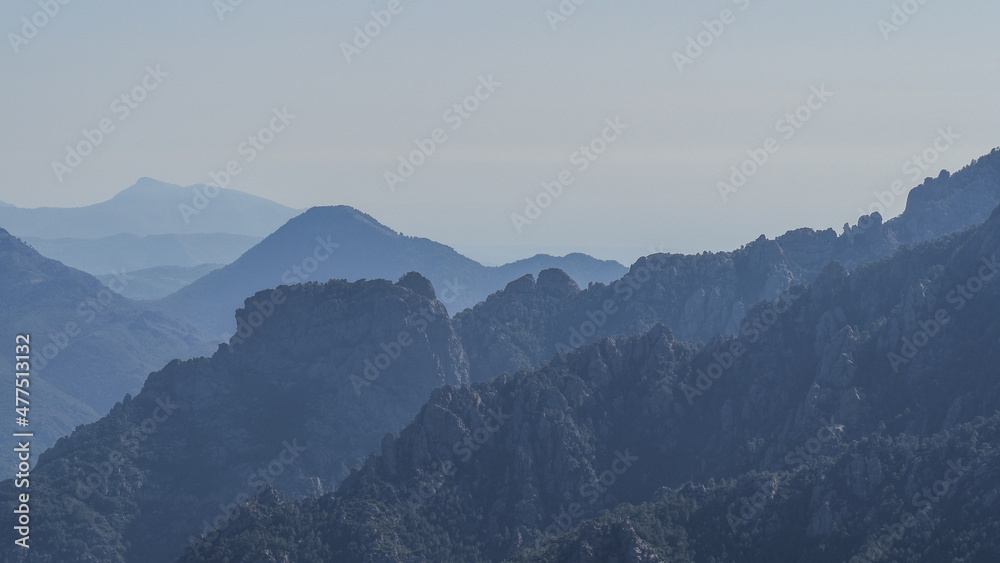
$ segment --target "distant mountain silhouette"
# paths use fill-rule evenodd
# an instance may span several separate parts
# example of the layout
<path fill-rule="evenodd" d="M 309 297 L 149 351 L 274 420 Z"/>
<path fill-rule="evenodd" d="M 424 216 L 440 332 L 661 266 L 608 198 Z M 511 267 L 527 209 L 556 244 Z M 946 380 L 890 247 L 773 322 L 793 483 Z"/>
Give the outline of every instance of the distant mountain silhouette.
<path fill-rule="evenodd" d="M 49 239 L 33 237 L 21 237 L 30 245 L 46 257 L 58 260 L 68 266 L 82 270 L 96 276 L 117 272 L 130 272 L 163 266 L 182 267 L 188 268 L 205 264 L 229 264 L 262 239 L 257 237 L 224 233 L 198 234 L 172 234 L 139 236 L 127 232 L 97 239 L 81 239 L 75 238 Z"/>
<path fill-rule="evenodd" d="M 174 266 L 163 266 L 127 272 L 121 276 L 127 280 L 127 285 L 120 288 L 120 294 L 132 300 L 153 300 L 160 299 L 199 279 L 205 275 L 223 266 L 223 264 L 202 264 L 197 266 L 188 267 Z M 119 276 L 109 274 L 97 277 L 101 282 L 119 289 L 115 283 Z"/>
<path fill-rule="evenodd" d="M 173 358 L 184 358 L 208 352 L 211 348 L 204 336 L 196 329 L 160 313 L 148 310 L 114 293 L 88 274 L 44 257 L 4 230 L 0 231 L 0 340 L 13 343 L 15 334 L 30 333 L 32 342 L 32 429 L 36 432 L 34 445 L 39 453 L 79 424 L 95 420 L 126 393 L 138 391 L 149 372 Z M 12 373 L 13 354 L 0 354 L 0 369 Z M 13 458 L 0 458 L 0 470 L 7 472 L 12 467 Z M 2 414 L 12 428 L 14 413 L 11 409 Z M 2 444 L 9 444 L 9 434 Z"/>
<path fill-rule="evenodd" d="M 0 206 L 0 225 L 16 236 L 52 239 L 65 238 L 95 239 L 123 233 L 141 235 L 212 233 L 227 233 L 259 237 L 268 235 L 300 212 L 269 200 L 230 189 L 219 190 L 215 197 L 209 197 L 214 189 L 201 185 L 183 187 L 142 177 L 136 184 L 106 201 L 85 207 L 71 208 L 38 208 L 30 209 Z"/>
<path fill-rule="evenodd" d="M 217 336 L 233 329 L 230 314 L 247 297 L 261 290 L 285 284 L 334 279 L 396 279 L 410 271 L 420 272 L 433 283 L 442 302 L 453 312 L 472 306 L 501 288 L 511 279 L 542 268 L 563 267 L 584 284 L 593 281 L 611 281 L 624 274 L 625 268 L 616 262 L 599 260 L 580 254 L 559 258 L 542 255 L 499 267 L 486 267 L 446 246 L 424 238 L 404 236 L 381 224 L 370 216 L 347 206 L 313 208 L 291 220 L 231 264 L 209 274 L 157 303 L 156 307 L 187 319 Z"/>

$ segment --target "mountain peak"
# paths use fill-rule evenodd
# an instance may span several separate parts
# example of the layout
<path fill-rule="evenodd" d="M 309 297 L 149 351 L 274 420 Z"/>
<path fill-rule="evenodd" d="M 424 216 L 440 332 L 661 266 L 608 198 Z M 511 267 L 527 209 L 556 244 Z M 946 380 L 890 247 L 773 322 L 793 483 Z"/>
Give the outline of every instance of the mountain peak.
<path fill-rule="evenodd" d="M 371 216 L 345 204 L 335 206 L 319 206 L 311 207 L 303 213 L 289 221 L 289 224 L 317 224 L 324 223 L 345 224 L 356 223 L 370 226 L 394 236 L 398 235 L 397 232 L 379 222 Z"/>
<path fill-rule="evenodd" d="M 13 207 L 0 207 L 0 223 L 11 232 L 22 237 L 96 239 L 123 233 L 141 235 L 227 233 L 246 236 L 263 237 L 273 232 L 288 220 L 297 215 L 299 211 L 261 197 L 231 189 L 216 190 L 205 185 L 179 186 L 144 176 L 108 200 L 80 207 L 47 207 L 24 209 Z"/>
<path fill-rule="evenodd" d="M 179 191 L 185 189 L 180 186 L 164 182 L 148 177 L 141 177 L 134 184 L 118 193 L 111 199 L 119 201 L 136 198 L 147 198 L 153 195 L 176 195 Z"/>
<path fill-rule="evenodd" d="M 178 185 L 172 184 L 149 177 L 140 177 L 134 185 L 126 189 L 144 189 L 162 187 L 181 187 Z"/>
<path fill-rule="evenodd" d="M 563 270 L 556 268 L 550 268 L 544 270 L 539 273 L 536 286 L 540 290 L 551 295 L 562 296 L 571 295 L 580 291 L 578 284 Z"/>
<path fill-rule="evenodd" d="M 42 263 L 55 262 L 39 254 L 35 249 L 18 237 L 3 228 L 0 228 L 0 252 L 7 255 L 5 259 L 8 261 L 13 261 L 13 256 L 17 256 L 17 266 L 23 267 L 30 263 L 36 266 Z M 3 279 L 3 275 L 9 270 L 14 270 L 13 263 L 5 265 L 8 267 L 0 269 L 0 279 Z"/>
<path fill-rule="evenodd" d="M 503 291 L 505 294 L 510 293 L 530 293 L 534 291 L 535 287 L 535 277 L 531 274 L 526 274 L 519 278 L 509 282 L 505 287 Z"/>
<path fill-rule="evenodd" d="M 369 216 L 357 209 L 347 205 L 333 205 L 331 206 L 314 206 L 306 210 L 304 214 L 334 214 L 332 213 L 344 214 L 354 216 Z"/>
<path fill-rule="evenodd" d="M 409 289 L 415 293 L 432 301 L 437 299 L 434 287 L 428 279 L 417 272 L 411 271 L 400 278 L 396 285 Z"/>

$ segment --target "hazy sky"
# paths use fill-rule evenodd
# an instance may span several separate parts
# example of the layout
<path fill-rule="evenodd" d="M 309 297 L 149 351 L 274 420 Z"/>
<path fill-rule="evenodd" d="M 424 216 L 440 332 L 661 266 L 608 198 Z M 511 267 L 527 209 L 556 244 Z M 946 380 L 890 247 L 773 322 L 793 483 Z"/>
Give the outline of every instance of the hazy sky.
<path fill-rule="evenodd" d="M 910 187 L 943 168 L 955 170 L 1000 144 L 999 3 L 992 1 L 840 0 L 836 1 L 724 0 L 701 2 L 510 0 L 495 2 L 409 0 L 332 2 L 246 0 L 219 16 L 219 7 L 239 0 L 68 2 L 53 17 L 39 15 L 47 1 L 5 1 L 0 25 L 7 39 L 0 58 L 4 134 L 0 138 L 0 200 L 23 207 L 87 205 L 107 199 L 145 175 L 180 185 L 204 183 L 234 159 L 241 169 L 228 186 L 296 207 L 338 204 L 355 206 L 404 234 L 430 237 L 490 263 L 543 250 L 561 253 L 577 250 L 628 262 L 654 248 L 685 252 L 733 249 L 763 233 L 773 237 L 798 226 L 837 227 L 855 219 L 898 179 Z M 385 176 L 417 148 L 418 138 L 431 156 L 414 158 L 413 174 L 390 189 Z M 65 146 L 77 146 L 103 122 L 110 131 L 74 168 Z M 718 187 L 741 165 L 753 174 L 724 200 Z M 911 158 L 926 151 L 937 159 L 925 173 Z M 282 131 L 263 133 L 258 151 L 244 141 L 273 124 Z M 525 197 L 547 205 L 537 217 L 526 215 Z M 553 199 L 542 185 L 560 179 L 567 184 Z M 901 197 L 885 213 L 893 217 L 905 207 Z M 272 121 L 273 111 L 286 109 L 295 117 Z M 34 35 L 22 18 L 44 23 Z M 73 170 L 58 176 L 53 161 Z M 604 153 L 582 156 L 581 145 Z M 749 151 L 765 164 L 745 163 Z M 619 120 L 617 133 L 605 123 Z"/>

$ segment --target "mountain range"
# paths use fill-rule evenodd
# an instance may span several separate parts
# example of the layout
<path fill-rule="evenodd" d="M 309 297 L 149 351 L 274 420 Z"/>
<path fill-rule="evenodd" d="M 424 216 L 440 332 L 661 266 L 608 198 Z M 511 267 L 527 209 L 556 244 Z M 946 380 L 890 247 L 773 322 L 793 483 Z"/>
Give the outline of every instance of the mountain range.
<path fill-rule="evenodd" d="M 221 267 L 203 260 L 230 259 L 260 239 L 248 235 L 212 234 L 117 234 L 98 239 L 31 239 L 33 246 L 0 228 L 0 279 L 7 290 L 0 300 L 0 318 L 11 341 L 15 330 L 33 333 L 45 355 L 35 360 L 35 390 L 39 413 L 35 445 L 41 452 L 79 425 L 96 420 L 127 393 L 137 393 L 148 374 L 172 359 L 185 359 L 208 353 L 239 328 L 232 321 L 200 324 L 216 329 L 211 334 L 188 322 L 174 308 L 132 301 L 160 299 Z M 54 219 L 75 235 L 87 235 L 72 225 L 90 225 L 93 220 L 108 230 L 131 228 L 116 217 L 137 213 L 145 218 L 155 215 L 156 204 L 176 200 L 185 189 L 144 179 L 109 202 L 86 208 L 64 210 Z M 599 262 L 580 254 L 561 258 L 538 257 L 524 261 L 519 273 L 540 264 L 561 264 L 585 279 L 612 279 L 625 270 L 620 264 Z M 212 203 L 219 214 L 238 222 L 254 215 L 245 209 L 250 202 L 261 213 L 275 207 L 265 200 L 246 199 L 237 192 Z M 228 319 L 245 298 L 276 283 L 249 283 L 212 297 L 231 301 L 224 316 Z M 327 269 L 328 277 L 374 278 L 387 269 L 363 260 L 356 270 Z M 424 240 L 424 244 L 441 250 L 443 264 L 455 260 L 473 271 L 482 267 L 443 246 Z M 37 246 L 72 264 L 107 273 L 97 278 L 39 254 Z M 14 462 L 0 459 L 0 471 L 9 475 Z M 136 270 L 127 268 L 159 263 L 182 263 Z M 450 289 L 456 297 L 466 288 L 456 285 Z M 263 264 L 255 264 L 251 253 L 250 266 L 265 269 Z M 507 269 L 497 269 L 496 278 L 502 278 Z M 10 364 L 10 358 L 2 358 L 0 365 Z M 346 220 L 358 212 L 349 209 Z M 284 244 L 281 235 L 271 240 Z M 150 222 L 143 228 L 156 229 Z M 483 293 L 491 287 L 475 289 Z"/>
<path fill-rule="evenodd" d="M 16 334 L 27 333 L 32 335 L 35 354 L 32 360 L 32 395 L 35 415 L 31 419 L 38 451 L 54 443 L 57 438 L 71 432 L 77 425 L 96 420 L 128 392 L 137 392 L 150 372 L 174 358 L 186 358 L 206 353 L 212 349 L 206 337 L 195 327 L 143 307 L 120 296 L 90 275 L 42 256 L 19 239 L 0 228 L 0 285 L 5 289 L 0 295 L 0 338 L 13 343 Z M 10 374 L 13 370 L 13 355 L 0 355 L 0 367 Z M 0 459 L 0 470 L 9 475 L 14 462 L 10 457 Z M 15 415 L 12 408 L 5 416 L 13 428 Z M 2 444 L 9 445 L 13 440 L 8 436 Z M 128 281 L 119 281 L 115 287 L 121 287 Z"/>
<path fill-rule="evenodd" d="M 499 373 L 541 363 L 559 351 L 587 343 L 600 336 L 614 336 L 648 330 L 657 323 L 667 324 L 681 341 L 707 341 L 717 334 L 737 335 L 748 310 L 760 301 L 773 301 L 795 284 L 812 283 L 827 264 L 835 261 L 849 269 L 885 258 L 904 245 L 910 245 L 964 230 L 987 219 L 989 211 L 1000 204 L 1000 150 L 995 150 L 953 175 L 945 172 L 911 190 L 904 213 L 885 223 L 877 212 L 861 218 L 856 226 L 845 225 L 840 236 L 832 229 L 820 231 L 806 228 L 791 231 L 771 241 L 763 236 L 733 252 L 705 252 L 696 255 L 656 254 L 639 259 L 625 276 L 609 285 L 595 284 L 581 291 L 557 274 L 538 279 L 528 276 L 511 282 L 502 292 L 490 296 L 486 301 L 455 316 L 464 340 L 476 339 L 480 345 L 468 347 L 472 380 L 482 380 Z"/>
<path fill-rule="evenodd" d="M 182 560 L 465 561 L 858 561 L 862 560 L 993 561 L 1000 557 L 996 508 L 1000 486 L 1000 387 L 995 368 L 1000 354 L 1000 208 L 981 227 L 900 250 L 890 258 L 849 270 L 834 261 L 810 284 L 793 286 L 785 299 L 754 305 L 743 322 L 755 330 L 715 338 L 702 347 L 682 342 L 664 324 L 628 337 L 606 338 L 554 357 L 539 367 L 467 387 L 438 389 L 416 418 L 331 494 L 286 501 L 274 489 L 263 490 L 202 544 L 189 546 Z"/>
<path fill-rule="evenodd" d="M 315 208 L 293 219 L 234 262 L 152 305 L 211 331 L 222 326 L 215 308 L 244 292 L 228 312 L 225 331 L 236 333 L 210 357 L 170 362 L 97 422 L 81 426 L 42 455 L 32 473 L 32 510 L 47 515 L 33 526 L 31 561 L 726 561 L 997 560 L 1000 388 L 994 365 L 1000 357 L 1000 209 L 1000 153 L 996 150 L 955 174 L 942 173 L 911 191 L 904 214 L 886 223 L 875 213 L 841 233 L 801 229 L 771 240 L 762 237 L 735 251 L 691 256 L 656 254 L 639 259 L 622 277 L 581 287 L 570 273 L 551 267 L 537 273 L 508 270 L 505 287 L 469 309 L 453 308 L 460 290 L 476 287 L 475 263 L 434 242 L 401 236 L 350 207 Z M 7 480 L 0 487 L 9 547 L 17 489 Z M 333 262 L 350 273 L 371 267 L 363 281 L 330 280 Z M 15 263 L 40 259 L 11 241 Z M 10 561 L 29 560 L 23 551 L 4 550 Z"/>
<path fill-rule="evenodd" d="M 474 305 L 501 288 L 511 279 L 546 268 L 560 267 L 582 283 L 614 281 L 626 271 L 618 262 L 598 260 L 582 254 L 571 254 L 562 258 L 542 255 L 497 267 L 487 267 L 458 253 L 449 247 L 425 238 L 404 236 L 383 225 L 370 216 L 347 206 L 331 207 L 315 207 L 292 219 L 232 263 L 209 274 L 156 303 L 159 308 L 199 326 L 209 334 L 230 336 L 235 328 L 228 316 L 247 296 L 278 285 L 334 279 L 352 280 L 382 278 L 395 280 L 409 271 L 417 271 L 428 278 L 438 290 L 439 297 L 452 313 Z"/>
<path fill-rule="evenodd" d="M 199 265 L 187 267 L 179 266 L 160 266 L 121 273 L 108 274 L 96 276 L 105 285 L 114 285 L 118 278 L 124 278 L 128 283 L 120 288 L 119 294 L 134 300 L 157 300 L 169 295 L 209 273 L 223 266 L 224 264 L 204 263 Z"/>
<path fill-rule="evenodd" d="M 223 233 L 201 234 L 170 234 L 139 236 L 128 232 L 98 239 L 45 239 L 33 237 L 24 238 L 25 242 L 47 257 L 57 260 L 68 266 L 82 270 L 97 276 L 107 275 L 113 272 L 130 273 L 164 266 L 178 268 L 194 268 L 209 264 L 225 265 L 235 260 L 263 238 Z"/>
<path fill-rule="evenodd" d="M 316 495 L 332 489 L 392 430 L 406 424 L 437 386 L 468 384 L 467 363 L 446 311 L 426 279 L 414 273 L 393 284 L 383 280 L 285 286 L 248 299 L 237 317 L 264 299 L 274 304 L 265 321 L 251 333 L 219 347 L 212 357 L 173 362 L 150 376 L 137 396 L 126 395 L 103 420 L 81 427 L 43 454 L 33 475 L 35 510 L 48 516 L 37 525 L 38 544 L 56 547 L 58 534 L 67 525 L 99 541 L 49 550 L 38 560 L 161 561 L 200 534 L 205 522 L 224 520 L 261 483 L 270 483 L 292 496 Z"/>
<path fill-rule="evenodd" d="M 0 207 L 0 225 L 13 234 L 22 238 L 59 239 L 63 238 L 96 239 L 127 233 L 139 236 L 224 233 L 254 237 L 265 237 L 300 212 L 260 197 L 229 189 L 219 189 L 201 184 L 183 187 L 158 181 L 150 178 L 141 178 L 131 187 L 122 191 L 109 200 L 84 207 L 70 208 L 21 208 L 9 205 Z"/>

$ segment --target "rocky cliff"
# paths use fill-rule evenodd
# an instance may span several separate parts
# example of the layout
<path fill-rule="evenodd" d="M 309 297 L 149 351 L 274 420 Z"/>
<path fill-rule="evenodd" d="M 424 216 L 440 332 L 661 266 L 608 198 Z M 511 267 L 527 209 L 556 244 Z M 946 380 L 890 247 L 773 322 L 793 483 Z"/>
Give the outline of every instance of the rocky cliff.
<path fill-rule="evenodd" d="M 699 348 L 679 341 L 661 325 L 633 337 L 604 339 L 557 356 L 536 370 L 523 371 L 464 389 L 438 389 L 414 421 L 332 494 L 297 503 L 277 502 L 248 513 L 203 552 L 212 557 L 302 559 L 318 554 L 344 561 L 495 561 L 511 558 L 554 561 L 757 560 L 846 561 L 886 534 L 901 536 L 880 558 L 992 560 L 997 556 L 995 502 L 1000 479 L 997 463 L 1000 393 L 995 367 L 1000 358 L 1000 265 L 1000 214 L 998 210 L 979 228 L 897 251 L 892 257 L 849 271 L 837 262 L 825 267 L 810 286 L 794 286 L 777 300 L 751 306 L 736 336 L 718 336 Z M 902 523 L 905 514 L 921 519 L 916 530 Z M 602 509 L 615 507 L 615 512 L 589 523 Z M 530 289 L 527 280 L 510 289 Z"/>
<path fill-rule="evenodd" d="M 468 365 L 446 312 L 427 280 L 413 273 L 394 284 L 385 280 L 284 286 L 252 296 L 237 313 L 237 334 L 211 357 L 172 362 L 149 377 L 140 393 L 119 403 L 101 421 L 81 427 L 42 456 L 32 474 L 32 510 L 45 515 L 33 528 L 31 561 L 173 561 L 186 545 L 199 546 L 201 533 L 208 534 L 238 514 L 240 504 L 266 484 L 292 498 L 328 492 L 390 432 L 405 426 L 437 387 L 468 383 Z M 4 506 L 12 502 L 15 489 L 9 480 L 2 484 Z"/>

